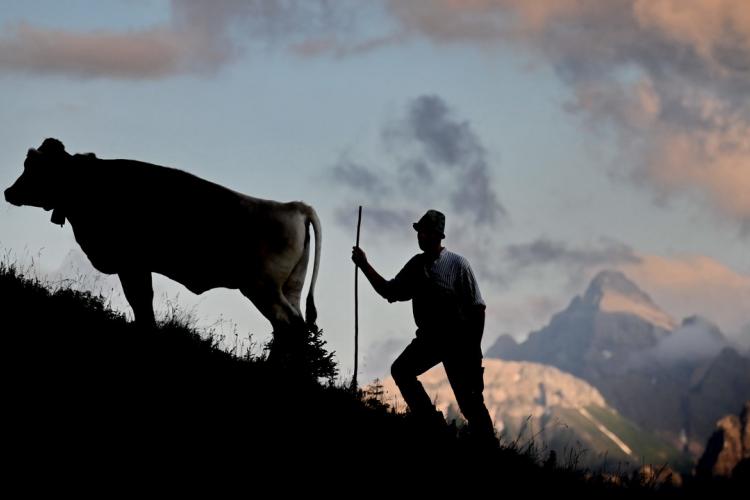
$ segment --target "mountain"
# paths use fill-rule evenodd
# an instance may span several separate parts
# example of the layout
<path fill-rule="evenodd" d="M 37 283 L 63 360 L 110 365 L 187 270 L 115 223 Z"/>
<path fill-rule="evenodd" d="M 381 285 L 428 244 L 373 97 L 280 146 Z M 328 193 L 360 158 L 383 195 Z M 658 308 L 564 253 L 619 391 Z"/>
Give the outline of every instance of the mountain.
<path fill-rule="evenodd" d="M 640 426 L 654 431 L 698 456 L 713 428 L 715 421 L 744 401 L 750 393 L 750 360 L 733 349 L 718 327 L 705 318 L 693 316 L 679 324 L 620 271 L 603 271 L 595 277 L 583 295 L 575 297 L 566 309 L 554 315 L 547 326 L 530 334 L 526 341 L 518 343 L 507 336 L 501 336 L 486 353 L 487 357 L 518 361 L 530 361 L 551 365 L 586 380 L 599 390 L 610 405 Z"/>
<path fill-rule="evenodd" d="M 703 476 L 721 476 L 728 477 L 738 473 L 738 466 L 745 468 L 745 473 L 750 465 L 750 400 L 747 400 L 739 416 L 731 413 L 719 420 L 716 424 L 716 431 L 711 435 L 705 450 L 696 467 L 696 474 Z"/>
<path fill-rule="evenodd" d="M 522 359 L 522 355 L 519 351 L 519 343 L 509 334 L 501 334 L 495 341 L 485 354 L 485 357 L 509 360 Z"/>
<path fill-rule="evenodd" d="M 654 303 L 651 298 L 621 272 L 617 271 L 602 271 L 594 278 L 582 299 L 583 304 L 589 307 L 594 308 L 606 313 L 626 313 L 640 318 L 664 330 L 672 330 L 677 326 L 674 320 Z"/>
<path fill-rule="evenodd" d="M 744 352 L 746 356 L 750 357 L 750 324 L 743 326 L 740 332 L 736 339 L 736 343 L 737 347 L 740 352 Z"/>
<path fill-rule="evenodd" d="M 640 464 L 642 460 L 653 464 L 680 463 L 681 455 L 677 449 L 636 425 L 608 406 L 602 394 L 589 383 L 554 367 L 537 363 L 505 361 L 485 358 L 485 402 L 498 430 L 507 441 L 515 441 L 522 447 L 533 441 L 537 446 L 550 447 L 561 457 L 568 457 L 571 453 L 582 452 L 579 464 L 594 468 L 602 467 L 606 463 L 615 466 L 620 463 Z M 444 370 L 441 365 L 419 377 L 436 406 L 449 418 L 459 415 L 455 400 Z M 405 405 L 393 380 L 390 376 L 382 383 L 385 402 L 399 411 L 405 410 Z"/>
<path fill-rule="evenodd" d="M 573 299 L 567 309 L 553 316 L 548 326 L 531 334 L 524 343 L 514 346 L 505 337 L 497 342 L 487 351 L 486 356 L 503 359 L 532 361 L 549 364 L 588 380 L 604 375 L 621 373 L 632 361 L 634 355 L 640 355 L 643 351 L 654 347 L 673 330 L 676 322 L 664 312 L 643 292 L 622 273 L 614 271 L 603 271 L 596 276 L 584 294 Z"/>
<path fill-rule="evenodd" d="M 666 337 L 648 354 L 649 361 L 662 362 L 697 361 L 714 357 L 720 353 L 724 348 L 729 347 L 730 343 L 717 326 L 709 320 L 700 316 L 692 316 L 684 319 L 679 328 L 673 334 Z"/>
<path fill-rule="evenodd" d="M 690 422 L 694 434 L 701 436 L 707 436 L 713 431 L 717 417 L 711 417 L 717 414 L 721 416 L 736 412 L 737 407 L 742 404 L 742 398 L 750 398 L 750 359 L 740 355 L 732 348 L 725 348 L 714 358 L 697 366 L 692 372 L 687 395 L 684 400 L 686 408 L 691 417 Z"/>

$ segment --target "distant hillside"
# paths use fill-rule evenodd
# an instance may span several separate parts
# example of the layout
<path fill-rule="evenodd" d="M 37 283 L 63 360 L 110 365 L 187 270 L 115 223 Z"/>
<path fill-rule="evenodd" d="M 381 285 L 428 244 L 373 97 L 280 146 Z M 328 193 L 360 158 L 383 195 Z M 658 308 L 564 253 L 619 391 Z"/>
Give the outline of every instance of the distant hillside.
<path fill-rule="evenodd" d="M 590 382 L 618 412 L 641 427 L 656 432 L 677 446 L 687 448 L 695 459 L 700 455 L 716 421 L 742 403 L 750 392 L 750 359 L 737 353 L 718 328 L 706 319 L 697 317 L 687 318 L 679 325 L 621 272 L 605 271 L 595 277 L 584 294 L 574 298 L 566 309 L 554 315 L 547 326 L 531 334 L 527 340 L 519 344 L 509 336 L 500 336 L 485 356 L 508 360 L 537 362 L 553 366 Z"/>
<path fill-rule="evenodd" d="M 485 402 L 498 429 L 508 440 L 526 444 L 533 442 L 538 446 L 555 450 L 559 457 L 576 452 L 581 466 L 600 468 L 607 465 L 613 468 L 637 468 L 643 463 L 669 463 L 672 468 L 689 471 L 689 463 L 676 448 L 629 421 L 608 406 L 598 390 L 585 381 L 551 366 L 528 362 L 517 362 L 487 359 L 483 362 L 485 369 Z M 439 365 L 419 378 L 439 409 L 449 416 L 458 415 L 457 405 L 443 368 Z M 405 405 L 393 380 L 390 376 L 383 383 L 387 401 L 397 408 L 403 409 Z"/>

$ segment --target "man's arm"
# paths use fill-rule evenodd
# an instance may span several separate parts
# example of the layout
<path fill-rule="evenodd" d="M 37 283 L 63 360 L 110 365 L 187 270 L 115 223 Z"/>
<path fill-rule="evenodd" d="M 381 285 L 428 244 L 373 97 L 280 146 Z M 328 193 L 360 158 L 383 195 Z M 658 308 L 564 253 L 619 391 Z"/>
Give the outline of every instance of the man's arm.
<path fill-rule="evenodd" d="M 461 295 L 466 304 L 467 317 L 469 332 L 472 339 L 479 344 L 482 338 L 485 322 L 485 313 L 486 307 L 481 295 L 475 276 L 468 261 L 464 261 L 464 265 L 460 277 L 460 283 L 458 286 Z"/>
<path fill-rule="evenodd" d="M 469 328 L 470 334 L 477 343 L 481 343 L 485 322 L 485 305 L 481 304 L 476 304 L 469 307 Z"/>
<path fill-rule="evenodd" d="M 361 269 L 376 292 L 384 298 L 388 299 L 387 291 L 388 289 L 387 282 L 368 262 L 365 252 L 361 248 L 354 246 L 352 252 L 352 261 Z"/>

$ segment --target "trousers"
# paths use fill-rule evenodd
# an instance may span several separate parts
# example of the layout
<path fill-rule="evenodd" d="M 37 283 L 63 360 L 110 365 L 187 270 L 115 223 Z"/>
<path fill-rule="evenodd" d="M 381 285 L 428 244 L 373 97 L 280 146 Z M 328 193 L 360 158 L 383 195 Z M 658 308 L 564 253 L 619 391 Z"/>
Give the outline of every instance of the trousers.
<path fill-rule="evenodd" d="M 494 435 L 494 425 L 484 402 L 483 393 L 484 387 L 481 346 L 477 343 L 468 344 L 459 342 L 449 343 L 439 335 L 431 336 L 418 331 L 417 336 L 405 349 L 392 364 L 391 374 L 411 412 L 416 416 L 432 416 L 436 409 L 417 377 L 439 363 L 443 363 L 448 379 L 457 401 L 460 410 L 466 419 L 472 432 Z"/>

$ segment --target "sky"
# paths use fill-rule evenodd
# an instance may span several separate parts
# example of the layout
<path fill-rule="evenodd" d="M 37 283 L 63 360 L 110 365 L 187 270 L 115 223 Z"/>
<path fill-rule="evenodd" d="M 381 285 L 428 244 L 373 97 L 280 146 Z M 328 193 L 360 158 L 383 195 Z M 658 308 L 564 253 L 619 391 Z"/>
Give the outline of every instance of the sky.
<path fill-rule="evenodd" d="M 363 205 L 361 245 L 378 272 L 391 278 L 418 249 L 412 223 L 431 207 L 447 214 L 445 247 L 469 258 L 488 307 L 484 346 L 505 332 L 520 340 L 546 324 L 602 269 L 621 269 L 676 320 L 698 314 L 717 324 L 728 337 L 750 332 L 750 78 L 750 10 L 742 0 L 558 0 L 550 3 L 515 0 L 304 0 L 65 1 L 3 0 L 0 18 L 0 182 L 6 188 L 21 174 L 25 153 L 48 137 L 60 138 L 69 152 L 94 152 L 101 158 L 128 158 L 179 168 L 252 196 L 283 201 L 303 200 L 317 209 L 323 228 L 321 273 L 316 288 L 319 321 L 329 348 L 336 352 L 343 376 L 351 377 L 353 363 L 354 269 L 349 257 L 355 240 L 357 206 Z M 37 273 L 73 277 L 84 287 L 93 287 L 126 311 L 116 280 L 92 276 L 68 226 L 55 226 L 41 209 L 4 205 L 0 211 L 0 246 L 7 258 L 34 267 Z M 267 340 L 271 326 L 238 291 L 216 290 L 197 296 L 165 278 L 155 279 L 157 309 L 163 313 L 175 304 L 235 342 Z M 387 304 L 360 278 L 360 363 L 365 377 L 380 376 L 415 333 L 409 303 Z"/>

